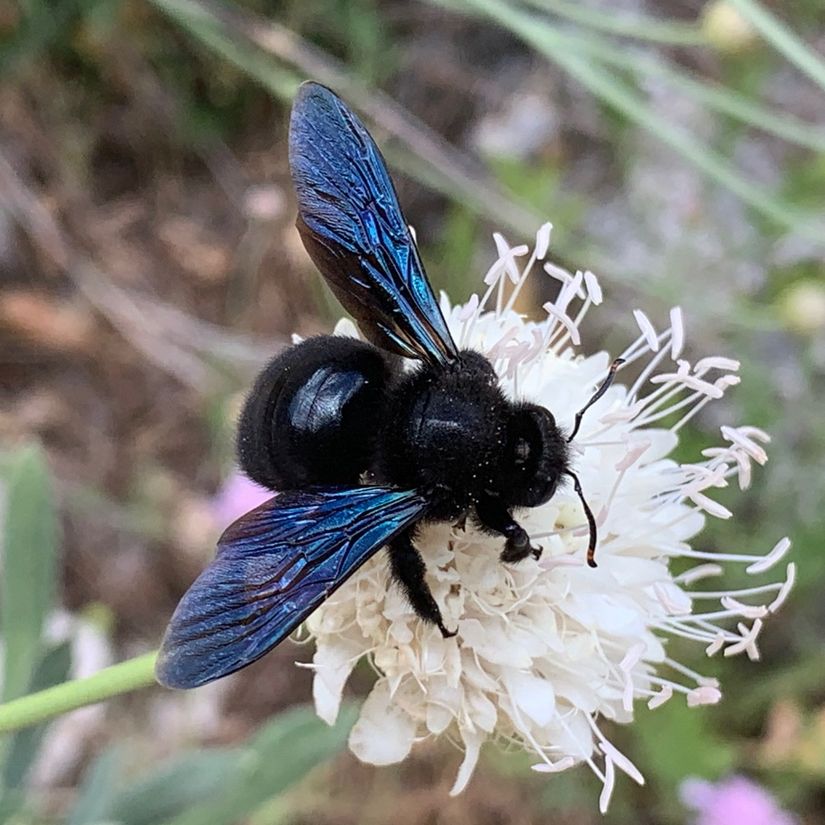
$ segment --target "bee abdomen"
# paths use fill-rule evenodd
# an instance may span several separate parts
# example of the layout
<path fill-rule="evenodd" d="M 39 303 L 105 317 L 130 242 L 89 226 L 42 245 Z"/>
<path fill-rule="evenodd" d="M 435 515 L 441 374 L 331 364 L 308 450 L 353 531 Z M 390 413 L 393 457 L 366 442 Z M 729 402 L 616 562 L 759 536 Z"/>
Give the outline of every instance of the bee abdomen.
<path fill-rule="evenodd" d="M 358 340 L 337 336 L 313 337 L 284 351 L 263 370 L 245 403 L 238 426 L 238 451 L 241 467 L 252 479 L 274 491 L 320 484 L 354 484 L 372 462 L 389 376 L 388 359 L 373 346 Z"/>

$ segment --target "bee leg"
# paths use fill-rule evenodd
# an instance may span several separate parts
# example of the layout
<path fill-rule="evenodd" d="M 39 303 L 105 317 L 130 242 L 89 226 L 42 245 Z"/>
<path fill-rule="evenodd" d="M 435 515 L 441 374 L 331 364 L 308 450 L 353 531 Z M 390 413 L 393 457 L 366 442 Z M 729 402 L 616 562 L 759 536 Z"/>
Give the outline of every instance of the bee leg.
<path fill-rule="evenodd" d="M 392 579 L 402 587 L 415 613 L 422 619 L 438 626 L 444 638 L 454 637 L 458 631 L 449 631 L 444 624 L 440 609 L 425 579 L 426 566 L 419 552 L 413 543 L 409 530 L 395 538 L 388 546 Z"/>
<path fill-rule="evenodd" d="M 521 525 L 517 523 L 502 502 L 496 497 L 490 496 L 480 500 L 476 506 L 477 517 L 482 527 L 491 532 L 503 535 L 506 539 L 505 546 L 500 556 L 501 561 L 507 563 L 513 563 L 521 561 L 531 555 L 538 561 L 542 552 L 541 548 L 532 546 L 528 534 Z"/>

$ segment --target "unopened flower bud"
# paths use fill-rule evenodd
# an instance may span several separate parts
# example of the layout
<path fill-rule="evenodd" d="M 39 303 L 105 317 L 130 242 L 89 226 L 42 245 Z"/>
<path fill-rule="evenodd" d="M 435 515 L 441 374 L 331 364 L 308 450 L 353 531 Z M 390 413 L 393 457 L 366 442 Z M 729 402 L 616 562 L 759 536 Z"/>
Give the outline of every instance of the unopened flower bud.
<path fill-rule="evenodd" d="M 726 54 L 739 54 L 747 51 L 754 47 L 758 39 L 755 29 L 728 0 L 712 0 L 704 7 L 701 18 L 701 29 L 710 44 L 720 52 Z"/>

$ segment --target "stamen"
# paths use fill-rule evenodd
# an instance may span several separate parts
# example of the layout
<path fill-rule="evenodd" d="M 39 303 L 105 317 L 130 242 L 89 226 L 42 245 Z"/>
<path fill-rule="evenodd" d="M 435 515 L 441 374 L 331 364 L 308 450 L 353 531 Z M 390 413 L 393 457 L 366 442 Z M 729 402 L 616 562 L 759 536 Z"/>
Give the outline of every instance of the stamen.
<path fill-rule="evenodd" d="M 629 364 L 645 356 L 650 355 L 651 352 L 655 352 L 672 337 L 672 329 L 666 329 L 656 337 L 657 345 L 656 349 L 651 349 L 644 335 L 639 336 L 625 351 L 622 356 Z"/>
<path fill-rule="evenodd" d="M 649 678 L 650 683 L 661 686 L 684 695 L 688 695 L 694 688 L 688 687 L 672 680 L 655 675 L 651 675 Z"/>
<path fill-rule="evenodd" d="M 689 678 L 693 679 L 699 686 L 705 686 L 718 687 L 719 683 L 717 679 L 713 677 L 709 677 L 705 676 L 667 656 L 663 661 L 667 665 L 674 670 Z"/>
<path fill-rule="evenodd" d="M 670 428 L 672 432 L 676 433 L 707 405 L 712 399 L 709 397 L 705 397 L 700 401 L 685 415 L 675 424 Z"/>
<path fill-rule="evenodd" d="M 781 587 L 778 595 L 768 607 L 770 613 L 775 613 L 784 603 L 794 585 L 796 577 L 796 566 L 794 562 L 787 565 L 786 575 L 786 579 Z"/>
<path fill-rule="evenodd" d="M 675 620 L 671 621 L 663 621 L 653 626 L 661 631 L 676 636 L 690 640 L 706 643 L 712 643 L 716 641 L 719 635 L 719 630 L 715 628 L 715 632 L 704 632 L 694 627 L 683 625 Z M 724 637 L 726 641 L 739 641 L 739 637 L 725 632 Z M 652 677 L 650 681 L 655 681 Z"/>
<path fill-rule="evenodd" d="M 664 395 L 654 404 L 649 405 L 642 415 L 634 420 L 634 427 L 638 429 L 648 427 L 652 424 L 700 401 L 707 398 L 703 393 L 695 392 L 666 408 L 654 413 L 653 411 L 657 409 L 685 390 L 684 386 L 676 386 Z"/>
<path fill-rule="evenodd" d="M 713 551 L 698 551 L 690 549 L 681 549 L 672 555 L 676 557 L 704 559 L 702 560 L 723 561 L 751 564 L 765 561 L 766 557 L 754 555 L 745 555 L 726 553 L 721 553 Z"/>
<path fill-rule="evenodd" d="M 548 252 L 553 224 L 549 222 L 545 222 L 540 227 L 536 234 L 536 241 L 534 254 L 536 259 L 540 260 L 544 260 Z"/>
<path fill-rule="evenodd" d="M 563 343 L 569 335 L 575 346 L 580 341 L 576 322 L 570 319 L 567 310 L 574 298 L 584 299 L 584 295 L 580 293 L 583 276 L 581 272 L 577 272 L 571 280 L 563 284 L 555 301 L 544 305 L 545 310 L 563 323 L 567 333 L 562 330 L 554 330 L 554 325 L 548 330 L 547 345 L 548 349 L 558 353 Z"/>
<path fill-rule="evenodd" d="M 744 610 L 739 607 L 696 614 L 688 620 L 686 617 L 685 621 L 697 621 L 699 620 L 708 622 L 712 620 L 724 619 L 737 617 L 746 618 L 763 618 L 767 613 L 767 608 L 754 608 L 754 611 L 758 611 L 760 615 L 747 615 L 750 611 Z"/>
<path fill-rule="evenodd" d="M 543 267 L 545 272 L 555 279 L 561 282 L 563 288 L 571 283 L 576 278 L 569 271 L 551 262 L 544 262 Z M 582 282 L 581 279 L 577 284 L 576 296 L 583 300 L 585 297 L 585 293 L 581 286 Z"/>
<path fill-rule="evenodd" d="M 594 728 L 602 750 L 609 759 L 619 768 L 641 786 L 645 784 L 643 776 L 639 770 L 631 761 L 631 760 L 620 751 L 608 740 L 604 736 L 594 723 Z"/>
<path fill-rule="evenodd" d="M 750 574 L 756 574 L 764 572 L 771 568 L 782 559 L 791 547 L 791 542 L 789 538 L 783 537 L 772 549 L 769 553 L 762 557 L 755 557 L 755 563 L 746 568 L 746 572 Z"/>
<path fill-rule="evenodd" d="M 459 309 L 457 317 L 460 322 L 465 323 L 477 314 L 480 301 L 477 293 L 473 292 L 465 305 Z M 466 330 L 466 326 L 463 331 L 464 333 Z"/>
<path fill-rule="evenodd" d="M 588 296 L 581 307 L 578 313 L 572 322 L 574 327 L 578 330 L 582 323 L 588 311 L 592 304 L 592 299 Z M 558 341 L 554 342 L 552 348 L 557 352 L 562 348 L 571 337 L 569 332 L 565 332 Z"/>
<path fill-rule="evenodd" d="M 745 651 L 751 661 L 757 661 L 760 657 L 759 651 L 756 645 L 756 641 L 761 631 L 763 624 L 762 619 L 756 619 L 750 628 L 741 623 L 736 626 L 742 635 L 741 640 L 725 649 L 724 656 L 728 657 L 736 655 Z"/>
<path fill-rule="evenodd" d="M 705 631 L 715 639 L 721 633 L 724 637 L 726 641 L 733 642 L 739 642 L 742 637 L 734 632 L 705 620 L 702 614 L 698 614 L 692 618 L 697 627 Z M 740 624 L 740 628 L 745 626 Z"/>
<path fill-rule="evenodd" d="M 727 426 L 721 426 L 721 432 L 724 438 L 741 448 L 746 454 L 760 465 L 764 465 L 767 461 L 768 457 L 766 451 L 756 443 L 753 439 L 743 432 L 744 428 L 735 428 Z M 765 441 L 770 441 L 769 437 L 760 431 L 757 431 L 763 436 Z"/>
<path fill-rule="evenodd" d="M 585 270 L 584 275 L 584 282 L 588 297 L 592 300 L 593 304 L 598 305 L 602 304 L 603 296 L 601 287 L 595 275 L 590 270 Z"/>
<path fill-rule="evenodd" d="M 694 567 L 675 577 L 673 581 L 678 584 L 684 584 L 689 586 L 702 579 L 721 575 L 724 571 L 721 565 L 715 564 L 702 564 Z M 695 593 L 691 591 L 691 598 L 696 597 Z M 691 514 L 696 511 L 690 511 Z"/>
<path fill-rule="evenodd" d="M 659 365 L 669 354 L 669 350 L 664 348 L 657 352 L 655 356 L 649 361 L 628 392 L 628 399 L 634 401 L 636 400 L 640 389 L 650 378 L 652 374 Z"/>
<path fill-rule="evenodd" d="M 553 320 L 561 323 L 568 332 L 573 343 L 577 347 L 580 343 L 580 338 L 579 333 L 572 320 L 552 303 L 549 302 L 542 305 L 546 312 L 551 316 Z M 552 349 L 552 334 L 547 338 L 547 349 Z M 549 327 L 548 333 L 552 333 L 554 326 Z"/>
<path fill-rule="evenodd" d="M 659 345 L 658 336 L 652 324 L 646 315 L 642 310 L 637 309 L 633 311 L 634 317 L 650 349 L 655 352 L 659 349 Z"/>
<path fill-rule="evenodd" d="M 670 318 L 672 334 L 671 351 L 671 356 L 675 361 L 681 353 L 684 345 L 684 330 L 682 314 L 680 307 L 675 307 L 670 310 Z"/>
<path fill-rule="evenodd" d="M 663 384 L 652 390 L 646 395 L 637 400 L 634 398 L 639 417 L 640 416 L 647 413 L 684 391 L 684 387 L 679 382 L 672 382 Z"/>
<path fill-rule="evenodd" d="M 776 582 L 760 586 L 727 591 L 690 591 L 690 595 L 691 599 L 720 599 L 724 597 L 733 597 L 759 595 L 773 592 L 779 590 L 784 586 L 784 582 Z"/>
<path fill-rule="evenodd" d="M 510 282 L 514 284 L 518 282 L 520 275 L 519 268 L 515 261 L 515 257 L 522 257 L 528 253 L 529 248 L 524 244 L 511 247 L 507 241 L 501 233 L 494 232 L 493 237 L 499 254 L 499 258 L 503 264 L 503 270 L 505 271 Z M 497 314 L 501 315 L 500 308 Z"/>
<path fill-rule="evenodd" d="M 525 255 L 529 250 L 525 244 L 510 248 L 508 243 L 501 234 L 496 232 L 493 236 L 503 265 L 502 273 L 498 280 L 498 284 L 496 304 L 496 314 L 501 317 L 503 313 L 503 302 L 506 279 L 514 284 L 518 283 L 520 275 L 519 269 L 514 258 Z"/>
<path fill-rule="evenodd" d="M 673 689 L 669 686 L 663 686 L 658 693 L 654 694 L 652 698 L 648 701 L 647 705 L 649 709 L 653 710 L 661 706 L 671 699 L 673 694 Z"/>
<path fill-rule="evenodd" d="M 542 250 L 540 250 L 538 240 L 534 251 L 515 284 L 508 299 L 503 311 L 505 313 L 509 312 L 513 309 L 515 302 L 537 259 L 543 258 L 547 251 L 546 247 Z M 549 246 L 549 232 L 548 230 L 546 242 Z M 543 250 L 543 254 L 538 253 Z M 550 226 L 548 223 L 544 226 Z"/>
<path fill-rule="evenodd" d="M 675 373 L 663 373 L 655 376 L 651 379 L 651 383 L 656 384 L 667 382 L 675 381 L 687 388 L 698 391 L 712 398 L 717 399 L 722 397 L 722 390 L 715 385 L 699 377 L 700 373 L 695 372 L 691 374 L 689 365 L 684 361 L 679 361 L 679 370 Z"/>
<path fill-rule="evenodd" d="M 717 688 L 701 686 L 696 688 L 689 693 L 687 701 L 688 707 L 693 707 L 716 704 L 721 700 L 722 696 L 721 691 Z"/>

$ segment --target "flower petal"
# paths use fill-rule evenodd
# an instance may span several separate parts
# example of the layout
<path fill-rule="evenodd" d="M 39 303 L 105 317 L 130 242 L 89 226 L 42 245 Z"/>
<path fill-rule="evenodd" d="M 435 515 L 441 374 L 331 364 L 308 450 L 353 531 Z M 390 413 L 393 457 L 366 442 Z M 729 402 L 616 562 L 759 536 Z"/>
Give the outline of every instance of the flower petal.
<path fill-rule="evenodd" d="M 465 749 L 465 755 L 453 786 L 450 791 L 450 796 L 456 796 L 464 790 L 472 775 L 478 761 L 481 745 L 484 739 L 483 735 L 476 732 L 472 732 L 462 729 L 461 734 Z"/>
<path fill-rule="evenodd" d="M 343 687 L 363 652 L 360 644 L 356 641 L 340 638 L 318 644 L 313 659 L 314 676 L 313 683 L 313 698 L 317 715 L 329 725 L 335 724 L 340 706 Z"/>
<path fill-rule="evenodd" d="M 403 760 L 409 755 L 416 733 L 417 724 L 406 712 L 390 701 L 390 693 L 386 680 L 379 680 L 364 703 L 358 720 L 350 732 L 348 744 L 353 754 L 363 762 L 374 765 L 385 765 L 394 764 Z"/>

